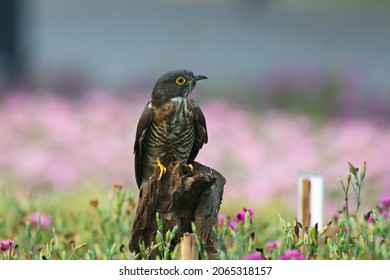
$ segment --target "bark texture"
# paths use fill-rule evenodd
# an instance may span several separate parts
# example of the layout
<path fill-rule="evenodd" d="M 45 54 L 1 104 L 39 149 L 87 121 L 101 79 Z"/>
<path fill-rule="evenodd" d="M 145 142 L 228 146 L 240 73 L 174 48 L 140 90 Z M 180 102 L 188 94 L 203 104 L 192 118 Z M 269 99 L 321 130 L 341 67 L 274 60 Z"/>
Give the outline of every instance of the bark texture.
<path fill-rule="evenodd" d="M 191 223 L 194 222 L 197 229 L 197 235 L 205 242 L 207 255 L 211 259 L 218 259 L 218 247 L 216 231 L 218 224 L 218 214 L 222 200 L 224 187 L 226 180 L 220 173 L 208 167 L 193 161 L 193 171 L 181 161 L 177 161 L 170 164 L 162 178 L 158 181 L 158 173 L 159 169 L 157 168 L 151 178 L 148 185 L 141 191 L 132 228 L 129 246 L 130 251 L 136 253 L 140 252 L 139 246 L 140 242 L 145 242 L 146 247 L 149 247 L 155 239 L 157 229 L 156 212 L 159 212 L 163 225 L 163 236 L 168 231 L 178 224 L 179 228 L 171 247 L 179 243 L 184 233 L 191 233 Z M 151 258 L 155 258 L 157 252 L 151 255 Z"/>

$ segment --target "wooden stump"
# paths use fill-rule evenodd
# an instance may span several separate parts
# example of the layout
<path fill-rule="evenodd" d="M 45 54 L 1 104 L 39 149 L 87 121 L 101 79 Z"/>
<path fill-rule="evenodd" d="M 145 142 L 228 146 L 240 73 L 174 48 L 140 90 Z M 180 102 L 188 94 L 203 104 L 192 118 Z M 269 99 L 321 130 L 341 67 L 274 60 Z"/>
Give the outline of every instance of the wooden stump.
<path fill-rule="evenodd" d="M 184 234 L 180 241 L 180 246 L 179 250 L 180 254 L 180 260 L 195 260 L 199 258 L 199 253 L 197 247 L 195 234 L 185 233 Z"/>
<path fill-rule="evenodd" d="M 193 172 L 187 165 L 180 161 L 177 161 L 170 164 L 166 172 L 160 180 L 157 180 L 159 169 L 156 169 L 150 180 L 148 185 L 141 191 L 137 207 L 129 244 L 130 251 L 136 253 L 140 253 L 139 244 L 143 241 L 148 248 L 155 239 L 157 229 L 156 212 L 158 212 L 162 220 L 164 237 L 167 230 L 172 230 L 177 224 L 179 228 L 172 244 L 172 247 L 179 243 L 184 233 L 191 233 L 191 223 L 194 222 L 196 226 L 198 236 L 205 241 L 207 254 L 210 259 L 218 259 L 218 248 L 216 232 L 218 224 L 218 214 L 222 200 L 224 186 L 226 181 L 224 177 L 218 172 L 197 162 L 193 162 Z M 153 253 L 151 258 L 156 258 Z"/>

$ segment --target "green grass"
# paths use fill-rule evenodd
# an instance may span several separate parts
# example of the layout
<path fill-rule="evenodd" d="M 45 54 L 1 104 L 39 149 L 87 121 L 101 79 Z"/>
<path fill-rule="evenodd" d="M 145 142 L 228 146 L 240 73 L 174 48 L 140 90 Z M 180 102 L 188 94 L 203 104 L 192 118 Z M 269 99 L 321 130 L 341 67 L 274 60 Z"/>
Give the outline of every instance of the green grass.
<path fill-rule="evenodd" d="M 143 248 L 141 255 L 130 256 L 127 248 L 130 237 L 131 224 L 134 218 L 137 195 L 117 185 L 105 193 L 100 190 L 84 189 L 45 195 L 25 196 L 15 193 L 12 183 L 0 186 L 0 240 L 14 240 L 15 248 L 0 250 L 0 259 L 58 259 L 62 260 L 83 259 L 97 259 L 101 260 L 139 258 L 147 258 L 150 248 Z M 227 216 L 219 225 L 218 230 L 219 255 L 221 259 L 239 259 L 249 255 L 255 258 L 278 259 L 293 251 L 304 259 L 390 259 L 390 227 L 389 210 L 378 207 L 371 212 L 371 221 L 367 220 L 368 216 L 359 213 L 355 215 L 344 211 L 321 230 L 315 227 L 304 230 L 289 211 L 279 200 L 270 201 L 265 205 L 252 207 L 254 215 L 242 211 L 243 206 L 250 207 L 249 201 L 224 200 L 220 213 Z M 168 251 L 170 241 L 175 234 L 174 229 L 168 233 L 158 232 L 155 248 L 160 259 L 178 259 L 177 250 Z M 29 215 L 37 212 L 51 216 L 51 224 L 47 227 L 35 225 L 29 219 Z M 362 187 L 363 180 L 353 181 L 365 177 L 351 166 L 350 171 L 350 184 L 358 183 Z M 198 239 L 198 246 L 201 254 L 205 259 L 204 243 Z M 244 213 L 241 219 L 237 219 L 237 211 Z M 273 248 L 269 248 L 269 242 L 278 242 Z M 349 182 L 343 182 L 345 190 Z M 357 195 L 355 200 L 361 200 Z"/>
<path fill-rule="evenodd" d="M 97 196 L 92 196 L 88 199 L 85 194 L 91 192 L 76 191 L 69 193 L 57 194 L 50 198 L 18 199 L 12 190 L 12 186 L 2 188 L 0 195 L 0 239 L 12 239 L 18 246 L 14 259 L 41 259 L 43 255 L 48 259 L 107 259 L 124 258 L 118 249 L 123 244 L 127 247 L 129 237 L 131 222 L 133 218 L 135 203 L 133 194 L 122 190 L 113 190 L 108 193 L 105 201 L 98 200 L 98 207 L 90 206 L 90 200 L 94 200 Z M 52 219 L 51 227 L 45 228 L 31 224 L 28 220 L 29 215 L 38 212 L 50 215 Z M 3 258 L 7 257 L 3 253 Z"/>

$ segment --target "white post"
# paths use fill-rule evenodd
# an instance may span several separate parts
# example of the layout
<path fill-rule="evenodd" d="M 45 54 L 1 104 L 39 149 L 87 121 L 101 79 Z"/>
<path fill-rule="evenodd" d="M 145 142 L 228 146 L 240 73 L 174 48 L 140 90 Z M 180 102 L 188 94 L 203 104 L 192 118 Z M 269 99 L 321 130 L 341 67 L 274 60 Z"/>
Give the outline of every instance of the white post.
<path fill-rule="evenodd" d="M 299 174 L 298 183 L 298 221 L 302 223 L 309 217 L 308 225 L 312 227 L 318 222 L 318 229 L 321 230 L 323 226 L 323 174 L 318 173 L 303 172 Z M 310 211 L 308 214 L 304 207 L 307 206 Z M 308 201 L 304 201 L 305 197 L 310 199 Z"/>

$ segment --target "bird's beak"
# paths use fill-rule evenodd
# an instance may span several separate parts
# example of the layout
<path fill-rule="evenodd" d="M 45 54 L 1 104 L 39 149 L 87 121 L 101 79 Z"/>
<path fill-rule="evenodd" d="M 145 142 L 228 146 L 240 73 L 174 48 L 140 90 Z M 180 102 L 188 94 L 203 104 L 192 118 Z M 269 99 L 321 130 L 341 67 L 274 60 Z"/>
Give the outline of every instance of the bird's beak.
<path fill-rule="evenodd" d="M 195 75 L 195 81 L 204 80 L 205 79 L 209 79 L 205 76 L 201 75 Z"/>
<path fill-rule="evenodd" d="M 188 82 L 189 86 L 190 84 L 190 88 L 187 94 L 188 94 L 195 88 L 196 84 L 197 81 L 201 80 L 208 79 L 206 76 L 200 75 L 195 75 L 194 78 L 189 81 Z"/>

